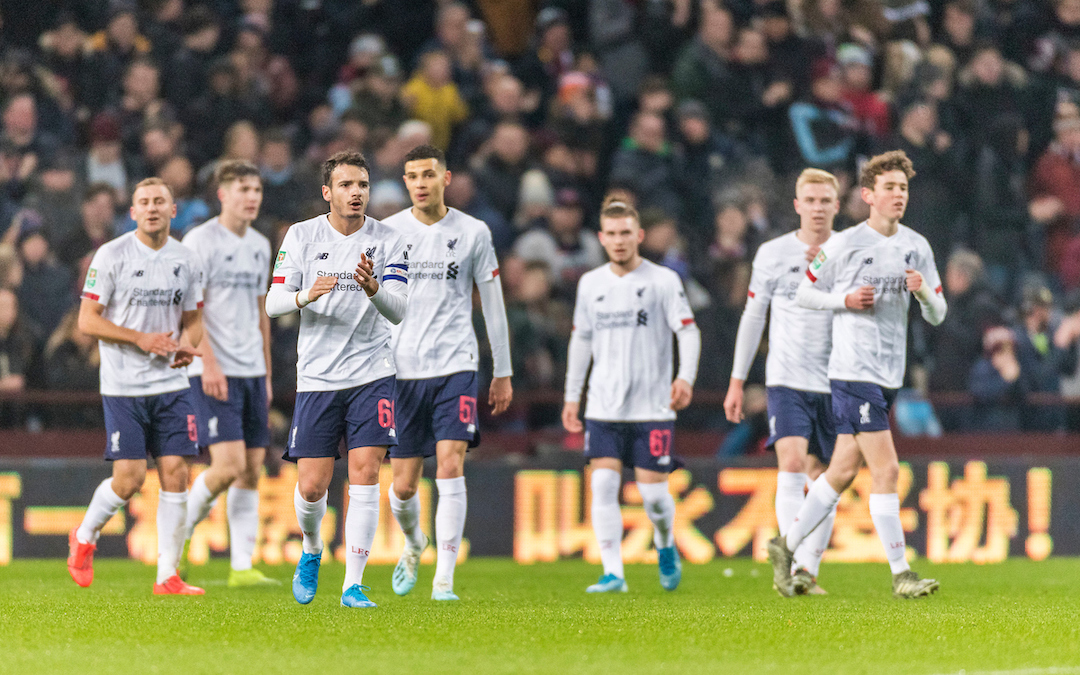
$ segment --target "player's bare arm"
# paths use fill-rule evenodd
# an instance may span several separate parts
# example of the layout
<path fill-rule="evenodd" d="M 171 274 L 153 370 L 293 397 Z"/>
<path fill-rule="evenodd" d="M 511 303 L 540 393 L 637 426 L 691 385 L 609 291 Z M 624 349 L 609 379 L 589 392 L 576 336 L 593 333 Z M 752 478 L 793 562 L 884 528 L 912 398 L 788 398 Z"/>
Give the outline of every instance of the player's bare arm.
<path fill-rule="evenodd" d="M 744 383 L 743 380 L 736 378 L 731 378 L 724 402 L 724 409 L 727 420 L 732 423 L 737 424 L 743 420 Z"/>
<path fill-rule="evenodd" d="M 132 344 L 145 352 L 165 356 L 175 351 L 179 345 L 172 337 L 172 332 L 156 333 L 144 333 L 119 326 L 104 317 L 105 305 L 85 298 L 81 302 L 78 323 L 79 330 L 88 336 L 113 343 L 122 344 Z"/>
<path fill-rule="evenodd" d="M 228 401 L 228 383 L 212 348 L 209 339 L 202 346 L 203 373 L 201 377 L 203 390 L 206 395 L 221 401 Z"/>
<path fill-rule="evenodd" d="M 692 386 L 684 380 L 678 378 L 673 381 L 671 389 L 671 399 L 670 406 L 672 410 L 679 411 L 688 407 L 692 399 Z"/>
<path fill-rule="evenodd" d="M 492 407 L 492 415 L 499 415 L 507 410 L 512 401 L 513 391 L 510 377 L 493 377 L 489 390 L 488 404 Z"/>
<path fill-rule="evenodd" d="M 579 417 L 579 402 L 568 402 L 564 402 L 564 407 L 562 413 L 562 423 L 565 429 L 570 433 L 580 433 L 584 430 L 584 426 Z"/>
<path fill-rule="evenodd" d="M 203 335 L 202 312 L 201 308 L 182 312 L 181 318 L 182 330 L 178 346 L 175 352 L 174 360 L 170 367 L 175 369 L 185 367 L 190 364 L 195 356 L 202 356 L 202 352 L 196 349 L 202 340 Z"/>
<path fill-rule="evenodd" d="M 374 275 L 372 261 L 363 253 L 361 253 L 361 261 L 357 266 L 355 272 L 355 278 L 358 283 L 364 290 L 368 297 L 373 297 L 379 288 L 379 284 Z"/>

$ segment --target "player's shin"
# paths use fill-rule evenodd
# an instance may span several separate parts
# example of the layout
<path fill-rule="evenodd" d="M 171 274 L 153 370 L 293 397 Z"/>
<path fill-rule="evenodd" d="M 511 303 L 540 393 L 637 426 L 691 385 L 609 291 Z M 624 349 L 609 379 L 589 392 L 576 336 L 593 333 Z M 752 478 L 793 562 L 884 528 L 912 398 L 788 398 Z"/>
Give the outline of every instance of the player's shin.
<path fill-rule="evenodd" d="M 467 508 L 467 494 L 464 476 L 453 478 L 436 480 L 439 498 L 435 520 L 435 530 L 437 546 L 437 562 L 434 583 L 452 587 L 455 566 L 463 534 Z"/>
<path fill-rule="evenodd" d="M 323 544 L 321 537 L 321 524 L 327 509 L 327 494 L 323 495 L 317 502 L 307 502 L 300 493 L 298 484 L 294 492 L 294 507 L 299 525 L 303 536 L 303 552 L 309 554 L 316 554 L 322 552 Z"/>
<path fill-rule="evenodd" d="M 795 567 L 804 568 L 814 577 L 818 575 L 822 558 L 830 542 L 836 515 L 836 504 L 822 522 L 805 538 L 800 546 L 794 553 Z"/>
<path fill-rule="evenodd" d="M 638 486 L 646 513 L 654 527 L 654 544 L 657 549 L 669 548 L 674 545 L 674 536 L 673 525 L 675 513 L 675 502 L 668 489 L 668 480 L 660 483 L 646 483 L 638 482 Z"/>
<path fill-rule="evenodd" d="M 158 552 L 157 583 L 162 584 L 177 573 L 177 567 L 184 540 L 184 524 L 187 508 L 188 492 L 170 492 L 160 491 L 157 515 Z"/>
<path fill-rule="evenodd" d="M 228 489 L 226 502 L 230 541 L 231 569 L 238 571 L 249 570 L 252 566 L 252 559 L 256 545 L 259 520 L 259 490 L 241 488 L 234 485 Z"/>
<path fill-rule="evenodd" d="M 113 479 L 110 477 L 103 481 L 96 489 L 83 520 L 76 533 L 76 537 L 79 542 L 86 544 L 96 543 L 101 530 L 108 521 L 123 506 L 128 502 L 115 493 L 112 487 Z"/>
<path fill-rule="evenodd" d="M 184 531 L 185 539 L 190 539 L 197 524 L 206 518 L 213 506 L 216 497 L 209 489 L 206 484 L 206 471 L 196 477 L 189 492 L 185 525 Z"/>
<path fill-rule="evenodd" d="M 621 549 L 624 526 L 618 499 L 621 477 L 618 472 L 611 469 L 593 469 L 591 476 L 592 499 L 591 504 L 591 520 L 598 542 L 605 575 L 613 575 L 621 579 L 625 578 Z"/>
<path fill-rule="evenodd" d="M 807 474 L 781 471 L 777 475 L 777 488 L 775 502 L 775 510 L 780 534 L 785 537 L 791 524 L 799 512 L 804 500 Z"/>
<path fill-rule="evenodd" d="M 378 525 L 380 491 L 379 485 L 349 485 L 349 503 L 345 521 L 345 543 L 346 547 L 345 576 L 342 591 L 346 591 L 354 585 L 362 585 L 364 572 Z"/>
<path fill-rule="evenodd" d="M 790 526 L 786 535 L 786 543 L 788 550 L 795 551 L 806 537 L 833 511 L 841 496 L 829 483 L 825 474 L 821 474 L 813 484 L 805 499 L 801 508 Z"/>
<path fill-rule="evenodd" d="M 415 493 L 408 499 L 403 500 L 399 498 L 393 488 L 389 492 L 389 499 L 391 511 L 406 538 L 407 544 L 410 548 L 419 549 L 424 545 L 424 535 L 419 524 L 421 505 L 419 495 Z"/>
<path fill-rule="evenodd" d="M 883 545 L 891 570 L 894 575 L 910 569 L 905 556 L 906 552 L 905 537 L 900 517 L 900 504 L 898 494 L 871 494 L 869 500 L 869 511 L 876 530 Z"/>

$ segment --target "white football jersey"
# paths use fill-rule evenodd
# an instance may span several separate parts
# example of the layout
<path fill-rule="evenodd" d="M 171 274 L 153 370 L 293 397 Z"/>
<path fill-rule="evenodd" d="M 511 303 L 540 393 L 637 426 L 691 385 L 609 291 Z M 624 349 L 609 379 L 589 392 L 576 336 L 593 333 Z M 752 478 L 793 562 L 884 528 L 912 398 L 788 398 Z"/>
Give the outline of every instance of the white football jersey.
<path fill-rule="evenodd" d="M 768 353 L 766 363 L 766 385 L 787 387 L 804 391 L 829 393 L 828 363 L 831 350 L 832 312 L 827 310 L 813 310 L 800 307 L 795 300 L 796 291 L 807 270 L 806 253 L 809 247 L 797 238 L 796 231 L 773 239 L 761 245 L 753 260 L 753 267 L 748 296 L 770 305 Z"/>
<path fill-rule="evenodd" d="M 427 225 L 414 218 L 410 207 L 382 221 L 397 231 L 405 239 L 409 263 L 409 299 L 405 319 L 391 329 L 398 379 L 425 379 L 478 369 L 478 345 L 472 321 L 472 294 L 474 281 L 478 283 L 495 278 L 499 271 L 490 231 L 485 223 L 450 207 L 446 216 L 433 225 Z"/>
<path fill-rule="evenodd" d="M 887 238 L 864 222 L 834 235 L 827 241 L 807 271 L 807 282 L 819 290 L 846 295 L 866 285 L 874 286 L 874 305 L 867 311 L 836 311 L 833 318 L 832 345 L 828 373 L 830 379 L 869 382 L 888 388 L 899 388 L 903 383 L 906 365 L 907 327 L 911 295 L 906 286 L 906 269 L 913 269 L 921 272 L 927 285 L 937 294 L 942 292 L 940 279 L 931 248 L 925 237 L 902 224 L 894 235 Z"/>
<path fill-rule="evenodd" d="M 591 341 L 592 369 L 589 377 L 585 417 L 592 420 L 622 422 L 660 421 L 674 420 L 677 414 L 670 408 L 671 386 L 673 379 L 673 332 L 695 321 L 685 295 L 681 280 L 675 272 L 644 259 L 634 271 L 620 277 L 606 264 L 583 275 L 579 282 L 574 315 L 574 331 Z M 575 395 L 566 400 L 577 400 Z"/>
<path fill-rule="evenodd" d="M 300 310 L 301 318 L 298 342 L 297 391 L 335 391 L 355 387 L 395 374 L 394 359 L 390 343 L 390 322 L 380 314 L 353 276 L 363 254 L 373 261 L 373 271 L 380 284 L 399 293 L 406 288 L 408 267 L 405 241 L 396 230 L 368 216 L 361 229 L 347 237 L 331 227 L 325 214 L 291 226 L 285 236 L 274 266 L 273 282 L 293 292 L 310 287 L 318 276 L 335 276 L 340 280 L 333 290 Z"/>
<path fill-rule="evenodd" d="M 269 239 L 249 226 L 241 238 L 214 218 L 192 229 L 183 239 L 183 244 L 194 251 L 201 262 L 204 273 L 204 341 L 208 339 L 224 375 L 238 378 L 266 376 L 263 336 L 259 328 L 261 312 L 259 297 L 266 295 L 269 279 L 271 248 Z M 188 376 L 200 376 L 203 371 L 202 359 L 196 358 L 188 368 Z"/>
<path fill-rule="evenodd" d="M 202 306 L 202 268 L 195 254 L 171 237 L 161 249 L 155 251 L 137 239 L 135 232 L 129 232 L 101 246 L 94 255 L 84 283 L 82 297 L 104 305 L 103 317 L 118 326 L 146 333 L 172 333 L 171 338 L 178 341 L 182 328 L 182 312 L 195 310 Z M 170 369 L 173 358 L 145 353 L 133 344 L 118 344 L 101 340 L 99 344 L 101 361 L 100 370 L 101 394 L 111 396 L 150 396 L 188 388 L 188 379 L 183 369 Z"/>

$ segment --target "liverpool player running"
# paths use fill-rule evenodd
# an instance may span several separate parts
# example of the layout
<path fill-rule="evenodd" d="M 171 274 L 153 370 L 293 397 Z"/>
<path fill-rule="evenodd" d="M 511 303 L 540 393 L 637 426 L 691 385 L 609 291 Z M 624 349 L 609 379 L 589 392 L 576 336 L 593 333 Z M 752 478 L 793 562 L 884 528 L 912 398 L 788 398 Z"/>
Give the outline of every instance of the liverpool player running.
<path fill-rule="evenodd" d="M 404 178 L 413 206 L 384 220 L 409 241 L 410 289 L 405 320 L 394 329 L 394 346 L 397 369 L 397 398 L 398 444 L 389 451 L 395 480 L 390 495 L 391 509 L 406 536 L 406 545 L 393 575 L 393 591 L 405 596 L 416 583 L 419 557 L 429 541 L 419 527 L 420 503 L 416 495 L 425 457 L 437 457 L 436 484 L 439 496 L 435 519 L 437 561 L 431 598 L 435 600 L 458 600 L 453 590 L 453 575 L 466 517 L 466 491 L 463 467 L 467 449 L 478 444 L 477 395 L 478 345 L 472 322 L 472 288 L 476 282 L 493 355 L 493 378 L 487 398 L 496 416 L 508 407 L 512 398 L 509 336 L 498 266 L 488 225 L 444 204 L 443 193 L 451 179 L 442 150 L 425 144 L 410 151 L 404 159 Z"/>
<path fill-rule="evenodd" d="M 89 586 L 93 578 L 93 556 L 101 527 L 143 487 L 147 470 L 147 455 L 154 456 L 160 483 L 157 517 L 158 567 L 153 594 L 202 595 L 204 590 L 185 584 L 175 572 L 183 543 L 188 481 L 188 458 L 197 454 L 195 414 L 184 367 L 191 363 L 202 335 L 202 294 L 201 267 L 196 255 L 169 236 L 170 222 L 177 212 L 171 191 L 159 178 L 148 178 L 137 184 L 132 197 L 131 214 L 137 229 L 102 246 L 94 256 L 83 287 L 78 329 L 99 340 L 101 355 L 100 377 L 107 439 L 105 459 L 112 462 L 113 476 L 98 485 L 81 525 L 70 533 L 69 573 L 80 586 Z"/>
<path fill-rule="evenodd" d="M 737 424 L 742 418 L 743 386 L 760 342 L 767 315 L 770 320 L 766 378 L 770 435 L 767 444 L 776 450 L 778 467 L 775 507 L 780 534 L 784 536 L 803 501 L 807 482 L 817 478 L 828 464 L 836 439 L 827 369 L 831 346 L 832 312 L 800 308 L 794 296 L 810 260 L 832 233 L 833 221 L 839 209 L 838 181 L 831 173 L 811 168 L 802 172 L 796 183 L 795 211 L 800 215 L 800 229 L 762 244 L 755 256 L 748 297 L 737 335 L 733 370 L 724 406 L 728 420 Z M 836 509 L 795 552 L 795 593 L 824 594 L 816 580 L 821 558 L 828 545 Z"/>
<path fill-rule="evenodd" d="M 266 298 L 266 312 L 273 317 L 300 310 L 301 318 L 298 342 L 297 397 L 285 458 L 297 462 L 299 476 L 293 503 L 303 535 L 303 553 L 293 578 L 293 594 L 300 604 L 310 603 L 316 592 L 323 545 L 320 532 L 339 444 L 344 436 L 348 455 L 349 501 L 345 522 L 346 567 L 341 604 L 348 607 L 375 607 L 363 592 L 362 579 L 379 519 L 379 471 L 388 447 L 397 443 L 394 419 L 395 382 L 390 325 L 401 322 L 407 306 L 406 245 L 396 230 L 365 215 L 370 189 L 368 163 L 359 152 L 339 152 L 324 162 L 322 195 L 330 206 L 330 213 L 293 225 L 286 234 L 275 264 L 272 284 Z"/>
<path fill-rule="evenodd" d="M 270 266 L 270 242 L 250 226 L 259 213 L 263 192 L 258 168 L 249 162 L 235 160 L 222 163 L 215 173 L 222 214 L 191 230 L 182 242 L 199 256 L 204 272 L 204 322 L 207 339 L 202 342 L 202 359 L 195 359 L 188 369 L 199 427 L 200 445 L 208 447 L 212 464 L 194 480 L 189 496 L 185 529 L 186 540 L 180 568 L 186 567 L 188 547 L 195 526 L 208 514 L 217 496 L 228 488 L 227 507 L 231 554 L 230 587 L 279 584 L 251 566 L 259 522 L 258 482 L 269 439 L 269 318 L 263 310 Z"/>
<path fill-rule="evenodd" d="M 893 592 L 896 597 L 912 598 L 930 595 L 939 588 L 937 580 L 921 579 L 908 565 L 897 490 L 899 464 L 889 427 L 888 413 L 905 373 L 909 293 L 919 301 L 923 318 L 933 325 L 941 324 L 947 311 L 932 250 L 925 238 L 900 223 L 908 201 L 908 181 L 915 175 L 911 162 L 902 151 L 892 151 L 872 158 L 863 168 L 860 179 L 862 197 L 870 206 L 870 219 L 829 238 L 813 261 L 796 294 L 801 307 L 834 310 L 832 348 L 829 364 L 833 409 L 838 435 L 835 450 L 828 469 L 815 481 L 786 535 L 769 541 L 769 555 L 774 568 L 774 583 L 784 596 L 795 591 L 791 574 L 792 552 L 825 519 L 865 462 L 873 481 L 868 507 L 893 574 Z"/>
<path fill-rule="evenodd" d="M 626 592 L 621 550 L 623 523 L 618 501 L 623 465 L 632 465 L 646 512 L 653 524 L 662 588 L 674 591 L 681 578 L 681 565 L 673 537 L 674 501 L 668 490 L 668 474 L 677 464 L 671 453 L 676 412 L 690 405 L 700 352 L 700 335 L 677 273 L 641 258 L 639 246 L 644 237 L 636 210 L 621 201 L 610 202 L 601 213 L 599 238 L 611 262 L 583 275 L 579 281 L 568 360 L 562 425 L 572 434 L 585 430 L 585 455 L 591 464 L 591 516 L 603 563 L 603 575 L 586 592 Z M 584 426 L 579 418 L 579 405 L 590 360 L 592 364 Z M 673 334 L 678 335 L 679 371 L 673 380 Z"/>

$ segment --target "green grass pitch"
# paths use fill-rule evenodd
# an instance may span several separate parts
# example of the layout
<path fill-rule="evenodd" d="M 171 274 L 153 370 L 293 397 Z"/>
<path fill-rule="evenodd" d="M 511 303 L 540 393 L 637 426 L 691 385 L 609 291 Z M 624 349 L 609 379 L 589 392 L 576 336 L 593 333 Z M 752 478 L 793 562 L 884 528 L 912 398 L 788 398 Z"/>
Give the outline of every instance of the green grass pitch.
<path fill-rule="evenodd" d="M 629 594 L 589 596 L 582 591 L 599 576 L 599 568 L 579 561 L 520 566 L 507 559 L 467 560 L 456 573 L 457 604 L 436 604 L 428 599 L 433 568 L 425 565 L 414 593 L 401 599 L 390 591 L 391 567 L 369 567 L 365 578 L 378 609 L 352 610 L 339 607 L 342 565 L 323 566 L 318 596 L 310 606 L 296 605 L 290 591 L 291 567 L 269 568 L 267 572 L 285 583 L 279 589 L 227 589 L 227 561 L 216 560 L 192 571 L 191 581 L 208 589 L 204 598 L 151 596 L 154 569 L 131 561 L 98 560 L 94 585 L 82 590 L 70 580 L 63 560 L 17 561 L 0 570 L 0 673 L 176 673 L 186 675 L 209 673 L 556 673 L 564 675 L 587 673 L 872 673 L 911 674 L 1012 672 L 1026 675 L 1080 673 L 1080 559 L 1053 559 L 1037 563 L 1017 558 L 996 566 L 916 564 L 919 573 L 941 579 L 942 591 L 927 600 L 901 601 L 891 598 L 886 565 L 825 564 L 821 580 L 829 596 L 782 599 L 771 588 L 769 567 L 743 559 L 685 566 L 682 586 L 671 594 L 659 588 L 655 566 L 628 566 Z"/>

